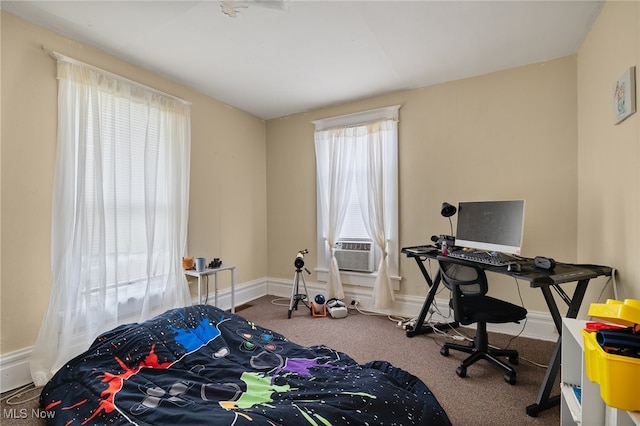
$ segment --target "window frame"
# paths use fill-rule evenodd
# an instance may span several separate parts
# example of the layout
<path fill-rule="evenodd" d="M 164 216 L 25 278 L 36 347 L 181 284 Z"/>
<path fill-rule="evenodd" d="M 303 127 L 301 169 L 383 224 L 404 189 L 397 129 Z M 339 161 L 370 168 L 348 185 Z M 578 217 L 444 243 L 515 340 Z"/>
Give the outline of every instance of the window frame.
<path fill-rule="evenodd" d="M 399 274 L 399 261 L 400 257 L 399 242 L 399 183 L 397 170 L 399 137 L 399 132 L 396 126 L 395 145 L 396 173 L 388 176 L 395 185 L 395 197 L 389 201 L 393 204 L 391 217 L 390 234 L 388 240 L 388 271 L 395 291 L 399 290 L 401 278 Z M 357 126 L 380 120 L 391 119 L 398 122 L 400 105 L 396 105 L 312 121 L 315 127 L 314 132 L 340 127 Z M 323 226 L 316 174 L 316 216 L 317 220 L 316 241 L 317 265 L 314 269 L 320 282 L 327 282 L 329 271 L 328 263 L 329 259 L 329 254 L 326 242 L 326 238 L 323 234 Z M 374 261 L 375 269 L 372 273 L 340 270 L 342 284 L 373 288 L 377 277 L 378 265 L 380 261 L 380 251 L 376 246 Z"/>

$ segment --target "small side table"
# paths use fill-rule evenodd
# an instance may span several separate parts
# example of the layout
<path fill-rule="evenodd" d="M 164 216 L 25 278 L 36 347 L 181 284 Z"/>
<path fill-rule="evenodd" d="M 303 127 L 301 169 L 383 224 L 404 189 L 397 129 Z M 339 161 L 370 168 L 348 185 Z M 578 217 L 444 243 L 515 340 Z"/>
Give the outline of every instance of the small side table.
<path fill-rule="evenodd" d="M 208 268 L 201 272 L 194 270 L 184 270 L 185 274 L 193 277 L 197 277 L 198 281 L 198 300 L 201 305 L 202 303 L 202 280 L 203 276 L 214 275 L 214 305 L 218 307 L 218 272 L 225 271 L 230 271 L 231 277 L 231 312 L 235 313 L 235 287 L 234 276 L 235 266 L 224 264 L 217 268 Z"/>

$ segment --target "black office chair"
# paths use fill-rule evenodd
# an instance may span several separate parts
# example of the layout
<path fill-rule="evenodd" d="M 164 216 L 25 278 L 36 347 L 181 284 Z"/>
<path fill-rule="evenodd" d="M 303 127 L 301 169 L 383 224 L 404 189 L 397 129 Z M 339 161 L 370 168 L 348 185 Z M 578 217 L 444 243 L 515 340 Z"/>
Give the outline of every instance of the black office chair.
<path fill-rule="evenodd" d="M 451 292 L 450 305 L 454 312 L 454 317 L 456 321 L 464 325 L 477 324 L 476 335 L 473 342 L 469 345 L 463 345 L 452 343 L 447 343 L 440 349 L 441 355 L 448 356 L 450 349 L 457 350 L 471 354 L 457 369 L 456 373 L 461 377 L 466 377 L 467 368 L 480 359 L 484 359 L 506 371 L 504 378 L 506 382 L 512 385 L 516 383 L 516 373 L 513 368 L 497 357 L 506 356 L 511 364 L 518 365 L 519 357 L 517 350 L 504 350 L 490 348 L 488 342 L 487 323 L 499 323 L 518 322 L 526 318 L 527 310 L 520 306 L 501 300 L 486 295 L 488 287 L 485 271 L 481 268 L 464 261 L 439 255 L 438 260 L 440 268 L 441 279 L 444 284 Z"/>

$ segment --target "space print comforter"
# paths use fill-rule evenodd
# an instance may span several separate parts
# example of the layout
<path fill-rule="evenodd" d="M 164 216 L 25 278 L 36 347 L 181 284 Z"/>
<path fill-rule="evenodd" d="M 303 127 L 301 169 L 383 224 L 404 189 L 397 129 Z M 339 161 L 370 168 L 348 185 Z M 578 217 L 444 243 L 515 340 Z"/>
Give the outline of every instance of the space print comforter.
<path fill-rule="evenodd" d="M 208 305 L 199 305 L 167 312 L 144 323 L 121 326 L 97 338 L 89 350 L 72 360 L 54 376 L 40 394 L 41 408 L 48 410 L 49 424 L 62 425 L 128 424 L 147 425 L 288 425 L 450 425 L 448 417 L 432 393 L 420 379 L 381 360 L 361 366 L 347 355 L 325 346 L 303 347 L 270 330 L 262 328 L 237 315 L 228 313 Z"/>

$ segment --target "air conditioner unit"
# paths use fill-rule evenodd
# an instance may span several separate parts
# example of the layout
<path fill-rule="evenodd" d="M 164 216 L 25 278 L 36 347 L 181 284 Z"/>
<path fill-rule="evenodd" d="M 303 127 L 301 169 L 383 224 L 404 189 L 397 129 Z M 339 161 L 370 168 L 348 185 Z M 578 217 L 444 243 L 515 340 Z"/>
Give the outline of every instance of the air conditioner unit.
<path fill-rule="evenodd" d="M 340 270 L 345 270 L 363 272 L 374 272 L 374 244 L 370 241 L 342 240 L 335 243 L 335 255 Z"/>

